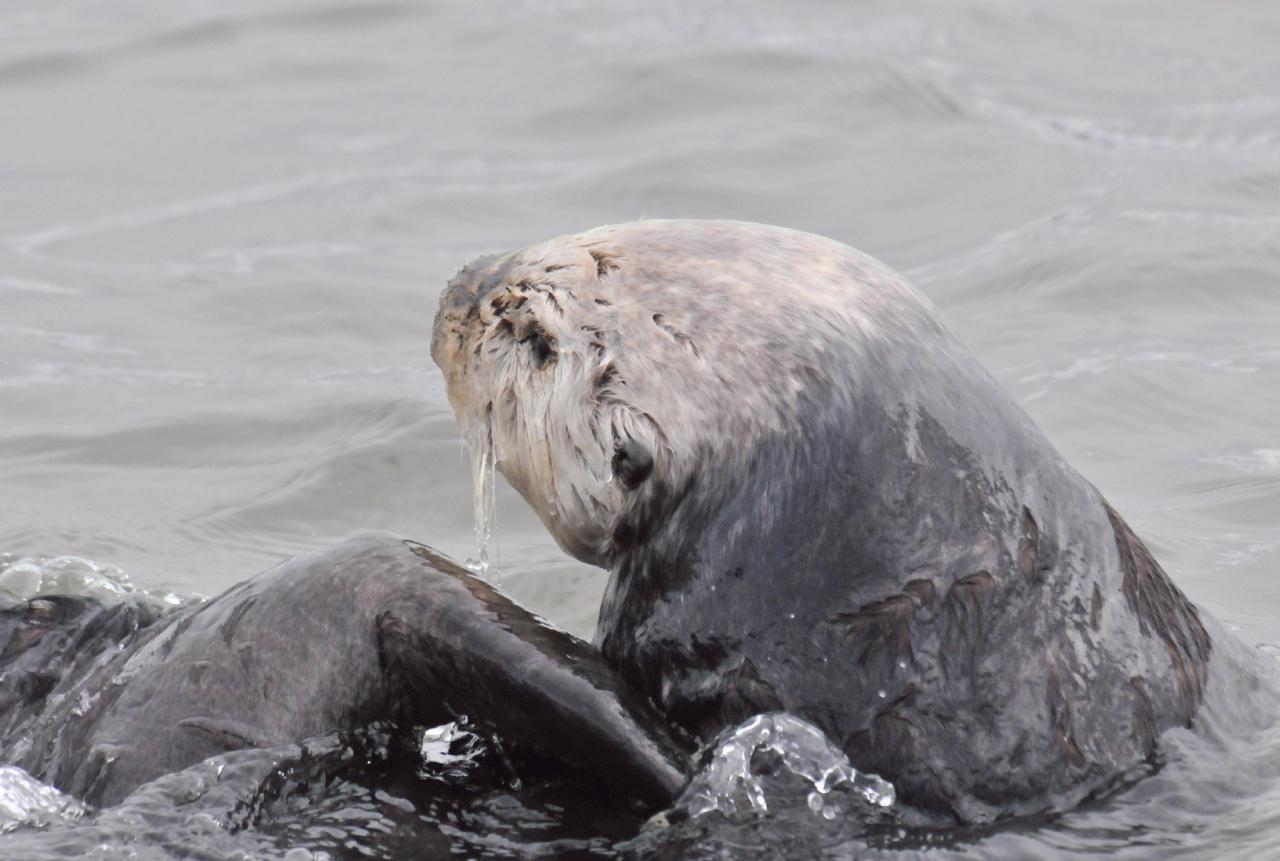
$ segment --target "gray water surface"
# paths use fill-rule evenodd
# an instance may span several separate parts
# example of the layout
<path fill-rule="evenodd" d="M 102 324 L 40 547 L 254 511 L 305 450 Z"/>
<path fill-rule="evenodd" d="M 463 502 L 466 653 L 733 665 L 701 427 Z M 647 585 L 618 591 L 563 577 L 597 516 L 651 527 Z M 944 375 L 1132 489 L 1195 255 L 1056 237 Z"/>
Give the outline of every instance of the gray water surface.
<path fill-rule="evenodd" d="M 908 275 L 1068 457 L 1114 503 L 1185 590 L 1250 644 L 1280 643 L 1280 9 L 1270 2 L 809 2 L 548 0 L 438 3 L 74 0 L 0 2 L 0 555 L 88 557 L 157 592 L 213 594 L 279 560 L 369 527 L 406 533 L 459 558 L 474 555 L 470 467 L 428 350 L 429 326 L 442 285 L 470 257 L 597 225 L 646 217 L 719 217 L 776 223 L 826 234 L 867 251 Z M 578 634 L 591 634 L 604 575 L 564 556 L 516 494 L 499 483 L 497 581 L 523 603 Z"/>

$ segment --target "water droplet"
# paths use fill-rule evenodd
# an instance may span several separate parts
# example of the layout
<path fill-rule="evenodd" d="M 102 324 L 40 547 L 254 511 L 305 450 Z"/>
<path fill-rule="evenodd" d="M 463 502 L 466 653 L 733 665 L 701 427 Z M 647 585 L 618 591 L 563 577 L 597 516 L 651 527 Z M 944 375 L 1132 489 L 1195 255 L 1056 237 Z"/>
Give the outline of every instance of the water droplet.
<path fill-rule="evenodd" d="M 882 689 L 878 691 L 878 697 L 882 699 L 886 698 L 888 693 L 884 690 Z"/>

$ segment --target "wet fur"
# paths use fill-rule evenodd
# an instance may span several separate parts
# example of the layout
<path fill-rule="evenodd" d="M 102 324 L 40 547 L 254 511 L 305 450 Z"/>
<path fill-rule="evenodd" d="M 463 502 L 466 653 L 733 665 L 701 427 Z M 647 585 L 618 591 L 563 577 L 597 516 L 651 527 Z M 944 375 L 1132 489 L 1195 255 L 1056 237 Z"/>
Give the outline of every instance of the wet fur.
<path fill-rule="evenodd" d="M 460 420 L 472 439 L 492 436 L 499 469 L 528 500 L 566 551 L 612 571 L 596 638 L 607 659 L 678 723 L 705 737 L 755 711 L 784 708 L 812 720 L 842 744 L 857 765 L 893 779 L 903 799 L 946 820 L 967 822 L 1068 807 L 1151 760 L 1160 731 L 1195 720 L 1213 646 L 1194 608 L 1095 489 L 1070 467 L 942 323 L 931 306 L 883 265 L 838 243 L 788 230 L 728 222 L 642 222 L 591 231 L 478 262 L 460 272 L 442 298 L 432 345 Z M 609 459 L 618 441 L 635 438 L 654 453 L 651 476 L 631 490 L 609 475 Z M 533 326 L 556 343 L 554 361 L 534 368 L 519 335 Z"/>
<path fill-rule="evenodd" d="M 106 605 L 76 595 L 39 598 L 0 610 L 0 763 L 12 764 L 94 805 L 111 806 L 148 781 L 233 749 L 277 746 L 377 723 L 407 732 L 470 714 L 473 725 L 496 733 L 517 752 L 546 751 L 543 756 L 572 765 L 578 778 L 593 774 L 645 805 L 666 806 L 685 781 L 686 750 L 665 721 L 586 644 L 546 625 L 482 581 L 425 546 L 387 534 L 366 534 L 289 561 L 200 604 L 162 617 L 129 599 Z"/>

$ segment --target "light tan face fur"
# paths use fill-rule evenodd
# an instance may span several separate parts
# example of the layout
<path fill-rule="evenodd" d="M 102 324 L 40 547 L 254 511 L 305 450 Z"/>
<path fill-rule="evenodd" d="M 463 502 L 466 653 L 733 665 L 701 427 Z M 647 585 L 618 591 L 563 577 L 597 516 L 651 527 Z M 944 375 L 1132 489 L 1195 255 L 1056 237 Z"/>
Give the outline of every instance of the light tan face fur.
<path fill-rule="evenodd" d="M 478 259 L 458 274 L 443 294 L 434 326 L 432 356 L 445 374 L 450 401 L 471 446 L 493 445 L 497 468 L 534 509 L 565 551 L 586 562 L 607 567 L 617 519 L 661 488 L 676 486 L 712 451 L 719 471 L 746 469 L 752 441 L 765 432 L 785 432 L 803 419 L 802 399 L 839 396 L 841 386 L 832 369 L 850 366 L 835 354 L 854 349 L 877 333 L 865 311 L 868 302 L 918 301 L 878 263 L 835 242 L 798 232 L 741 223 L 651 221 L 602 228 L 545 242 L 517 253 Z M 628 490 L 611 469 L 616 446 L 630 438 L 653 455 L 653 477 Z"/>

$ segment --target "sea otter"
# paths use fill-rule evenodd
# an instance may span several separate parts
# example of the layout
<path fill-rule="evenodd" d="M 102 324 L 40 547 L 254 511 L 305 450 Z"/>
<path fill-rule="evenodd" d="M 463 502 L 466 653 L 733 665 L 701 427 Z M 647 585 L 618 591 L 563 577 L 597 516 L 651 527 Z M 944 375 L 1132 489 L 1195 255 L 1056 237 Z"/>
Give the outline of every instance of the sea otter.
<path fill-rule="evenodd" d="M 730 222 L 648 221 L 590 231 L 473 262 L 442 293 L 431 345 L 467 438 L 484 449 L 570 554 L 611 570 L 594 649 L 528 614 L 478 578 L 418 543 L 387 535 L 363 536 L 285 564 L 198 606 L 161 618 L 130 602 L 107 606 L 72 597 L 38 599 L 0 609 L 0 758 L 96 804 L 110 805 L 146 781 L 228 749 L 278 744 L 369 722 L 431 724 L 466 714 L 499 736 L 613 784 L 653 808 L 671 801 L 690 772 L 688 736 L 704 740 L 758 712 L 787 711 L 818 725 L 863 770 L 883 774 L 927 821 L 970 823 L 1070 806 L 1150 760 L 1163 730 L 1195 722 L 1218 649 L 1199 614 L 1095 488 L 1076 473 L 947 329 L 929 303 L 881 264 L 835 241 L 779 228 Z"/>
<path fill-rule="evenodd" d="M 717 221 L 645 221 L 597 229 L 474 261 L 455 277 L 441 298 L 431 344 L 456 414 L 473 445 L 491 447 L 499 470 L 524 497 L 567 553 L 611 571 L 596 638 L 605 659 L 676 724 L 704 739 L 756 712 L 785 710 L 814 722 L 842 746 L 856 766 L 891 779 L 906 802 L 947 820 L 966 823 L 1071 806 L 1152 758 L 1163 729 L 1192 724 L 1201 704 L 1214 645 L 1197 611 L 1097 490 L 1071 467 L 951 332 L 928 301 L 878 261 L 830 239 L 775 227 Z"/>

